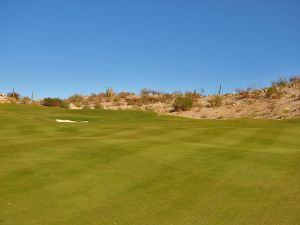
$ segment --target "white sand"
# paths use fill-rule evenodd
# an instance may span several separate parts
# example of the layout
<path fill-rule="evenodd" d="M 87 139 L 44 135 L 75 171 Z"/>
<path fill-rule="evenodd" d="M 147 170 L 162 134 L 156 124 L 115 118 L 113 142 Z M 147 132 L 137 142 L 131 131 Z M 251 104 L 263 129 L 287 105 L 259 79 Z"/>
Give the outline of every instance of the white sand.
<path fill-rule="evenodd" d="M 56 119 L 56 122 L 61 123 L 77 123 L 77 121 L 67 120 Z M 89 121 L 82 121 L 80 122 L 86 123 Z"/>

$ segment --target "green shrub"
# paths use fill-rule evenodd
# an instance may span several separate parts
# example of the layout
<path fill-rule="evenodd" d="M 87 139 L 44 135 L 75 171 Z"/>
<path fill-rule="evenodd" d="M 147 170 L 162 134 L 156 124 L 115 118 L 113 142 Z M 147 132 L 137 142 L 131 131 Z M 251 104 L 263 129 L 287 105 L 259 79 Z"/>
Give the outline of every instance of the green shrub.
<path fill-rule="evenodd" d="M 222 97 L 218 95 L 213 96 L 211 99 L 208 100 L 209 105 L 207 105 L 211 108 L 219 107 L 222 106 Z"/>
<path fill-rule="evenodd" d="M 62 99 L 58 98 L 51 98 L 50 97 L 43 99 L 42 104 L 43 105 L 49 107 L 63 107 L 64 105 L 64 101 Z"/>
<path fill-rule="evenodd" d="M 194 103 L 193 99 L 191 97 L 185 96 L 178 96 L 177 98 L 176 96 L 175 102 L 173 104 L 174 110 L 177 111 L 187 111 L 191 109 L 193 107 Z"/>

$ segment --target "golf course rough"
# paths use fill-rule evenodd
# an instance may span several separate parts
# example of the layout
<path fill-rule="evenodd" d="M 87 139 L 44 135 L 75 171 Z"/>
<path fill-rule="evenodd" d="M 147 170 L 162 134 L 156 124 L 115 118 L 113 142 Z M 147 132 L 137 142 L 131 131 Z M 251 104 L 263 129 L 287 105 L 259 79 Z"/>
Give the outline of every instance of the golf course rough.
<path fill-rule="evenodd" d="M 194 120 L 175 117 L 159 116 L 152 113 L 133 111 L 73 110 L 22 105 L 0 104 L 0 225 L 182 225 L 300 225 L 300 119 L 278 121 L 266 120 Z M 88 121 L 88 123 L 56 123 L 56 119 L 76 121 Z"/>

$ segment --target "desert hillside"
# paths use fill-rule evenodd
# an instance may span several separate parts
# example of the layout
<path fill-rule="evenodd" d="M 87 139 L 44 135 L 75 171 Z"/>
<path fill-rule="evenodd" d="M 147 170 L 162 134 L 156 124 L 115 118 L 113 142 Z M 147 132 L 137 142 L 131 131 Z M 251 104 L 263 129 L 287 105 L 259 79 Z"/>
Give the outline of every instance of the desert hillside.
<path fill-rule="evenodd" d="M 27 97 L 20 97 L 18 93 L 5 95 L 0 94 L 0 103 L 35 104 L 40 104 L 46 106 L 70 108 L 71 109 L 99 109 L 122 110 L 141 110 L 152 111 L 161 114 L 174 115 L 199 119 L 223 119 L 246 118 L 262 118 L 279 119 L 290 118 L 300 116 L 300 79 L 298 75 L 287 80 L 281 79 L 272 83 L 270 87 L 259 89 L 248 88 L 247 90 L 237 89 L 233 94 L 224 94 L 210 95 L 206 96 L 196 91 L 190 91 L 183 93 L 179 92 L 171 93 L 164 93 L 147 89 L 142 89 L 140 94 L 125 92 L 115 93 L 112 88 L 107 88 L 106 92 L 84 96 L 76 94 L 64 100 L 57 98 L 47 98 L 42 100 L 34 101 Z"/>

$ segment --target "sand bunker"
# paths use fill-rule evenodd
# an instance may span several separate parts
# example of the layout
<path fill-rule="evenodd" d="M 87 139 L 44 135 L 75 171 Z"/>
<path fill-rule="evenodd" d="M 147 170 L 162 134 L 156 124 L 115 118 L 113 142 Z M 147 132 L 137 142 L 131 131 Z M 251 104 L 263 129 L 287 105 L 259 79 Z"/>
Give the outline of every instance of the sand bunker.
<path fill-rule="evenodd" d="M 56 119 L 56 122 L 61 123 L 80 123 L 78 122 L 85 123 L 89 121 L 78 121 L 66 120 Z"/>

